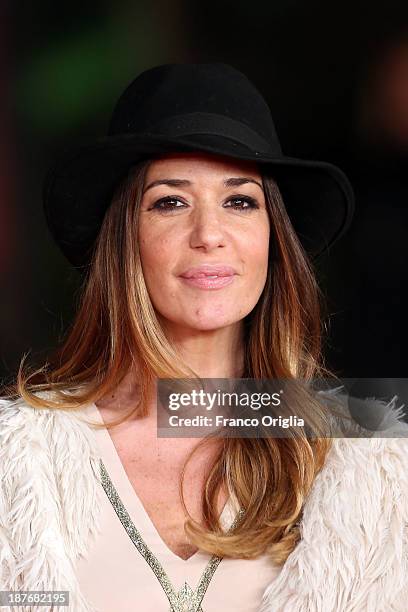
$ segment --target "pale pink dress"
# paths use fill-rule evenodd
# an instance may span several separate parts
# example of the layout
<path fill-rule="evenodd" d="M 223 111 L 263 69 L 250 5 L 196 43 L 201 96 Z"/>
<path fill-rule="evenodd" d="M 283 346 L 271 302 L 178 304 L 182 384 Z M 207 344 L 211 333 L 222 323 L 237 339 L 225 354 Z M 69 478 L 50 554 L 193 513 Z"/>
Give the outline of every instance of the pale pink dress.
<path fill-rule="evenodd" d="M 102 499 L 100 535 L 89 541 L 87 557 L 77 561 L 76 570 L 82 592 L 90 603 L 100 612 L 169 612 L 171 608 L 169 600 L 156 574 L 134 544 L 118 516 L 107 494 L 103 494 Z M 195 591 L 211 558 L 209 554 L 199 551 L 187 560 L 183 560 L 169 549 L 160 536 L 131 484 L 108 431 L 104 429 L 93 429 L 100 455 L 111 481 L 131 520 L 148 548 L 158 561 L 170 582 L 176 597 L 182 598 L 179 594 L 182 589 Z M 254 560 L 229 559 L 224 557 L 217 566 L 208 584 L 197 612 L 255 612 L 259 609 L 263 592 L 280 571 L 265 555 Z M 224 508 L 220 518 L 225 531 L 232 525 L 239 509 L 233 506 L 231 497 Z M 102 417 L 96 405 L 91 403 L 85 411 L 85 417 L 103 423 Z M 179 610 L 190 610 L 179 603 Z"/>

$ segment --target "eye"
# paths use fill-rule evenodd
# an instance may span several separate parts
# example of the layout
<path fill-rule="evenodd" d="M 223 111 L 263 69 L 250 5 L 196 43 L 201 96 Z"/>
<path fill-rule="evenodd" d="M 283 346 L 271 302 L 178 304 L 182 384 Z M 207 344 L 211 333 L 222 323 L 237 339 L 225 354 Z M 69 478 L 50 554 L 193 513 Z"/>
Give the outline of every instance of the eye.
<path fill-rule="evenodd" d="M 162 198 L 161 198 L 154 203 L 151 209 L 155 209 L 163 213 L 169 212 L 174 210 L 183 208 L 185 206 L 176 206 L 172 204 L 176 202 L 180 202 L 183 204 L 181 200 L 177 197 L 171 196 L 167 196 Z"/>
<path fill-rule="evenodd" d="M 161 213 L 166 213 L 181 209 L 187 206 L 177 196 L 166 196 L 156 201 L 151 207 L 150 210 L 157 210 Z M 254 209 L 258 209 L 259 205 L 255 199 L 249 196 L 238 196 L 231 198 L 226 202 L 233 202 L 232 206 L 226 206 L 226 208 L 230 208 L 244 212 L 248 212 Z M 181 205 L 177 207 L 176 203 L 181 203 Z"/>
<path fill-rule="evenodd" d="M 228 206 L 228 208 L 232 208 L 246 212 L 255 209 L 259 208 L 257 201 L 253 198 L 249 196 L 235 196 L 227 201 L 235 203 L 233 206 Z"/>

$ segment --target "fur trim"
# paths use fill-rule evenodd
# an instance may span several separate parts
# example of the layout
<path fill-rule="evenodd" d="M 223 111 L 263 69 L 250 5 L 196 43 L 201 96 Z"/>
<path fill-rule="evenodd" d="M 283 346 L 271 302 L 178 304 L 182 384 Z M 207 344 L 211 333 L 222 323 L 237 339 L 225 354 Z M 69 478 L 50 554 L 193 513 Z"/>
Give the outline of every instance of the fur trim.
<path fill-rule="evenodd" d="M 2 476 L 2 487 L 0 493 L 0 582 L 2 590 L 68 590 L 70 594 L 70 604 L 68 609 L 77 612 L 92 612 L 93 608 L 88 605 L 80 592 L 72 565 L 75 558 L 85 552 L 87 539 L 98 529 L 98 507 L 97 498 L 101 489 L 98 485 L 99 472 L 96 468 L 98 458 L 90 437 L 83 425 L 65 411 L 48 409 L 33 409 L 20 399 L 15 401 L 0 400 L 0 472 Z M 25 606 L 26 610 L 45 611 L 43 606 Z M 67 607 L 57 606 L 53 609 L 67 612 Z"/>
<path fill-rule="evenodd" d="M 407 609 L 408 589 L 406 578 L 408 574 L 408 425 L 402 421 L 402 409 L 396 408 L 394 399 L 388 404 L 380 403 L 384 413 L 383 423 L 388 429 L 375 432 L 371 438 L 335 438 L 323 468 L 317 476 L 305 503 L 300 525 L 301 539 L 284 564 L 279 574 L 265 590 L 259 612 L 402 612 Z M 95 612 L 82 595 L 74 571 L 74 561 L 86 551 L 88 539 L 99 531 L 98 500 L 103 491 L 99 483 L 98 454 L 90 426 L 75 416 L 76 411 L 31 408 L 20 399 L 15 401 L 0 400 L 0 472 L 2 476 L 0 491 L 0 582 L 2 590 L 70 590 L 70 607 L 57 606 L 53 609 L 62 612 Z M 44 607 L 26 605 L 25 610 L 44 612 Z"/>
<path fill-rule="evenodd" d="M 370 438 L 359 438 L 362 430 L 355 424 L 356 437 L 335 438 L 323 468 L 317 476 L 304 506 L 300 527 L 301 539 L 284 564 L 278 576 L 265 590 L 260 612 L 406 612 L 408 604 L 408 425 L 404 421 L 403 406 L 397 407 L 395 397 L 388 403 L 370 398 L 364 400 L 376 414 L 380 414 L 379 427 Z M 340 387 L 331 391 L 330 395 L 340 400 L 347 413 L 347 398 Z"/>
<path fill-rule="evenodd" d="M 333 445 L 323 469 L 316 477 L 312 490 L 305 504 L 301 526 L 301 540 L 286 561 L 279 575 L 265 591 L 260 612 L 364 612 L 402 612 L 407 609 L 408 591 L 407 587 L 408 563 L 408 439 L 351 439 L 333 439 Z"/>

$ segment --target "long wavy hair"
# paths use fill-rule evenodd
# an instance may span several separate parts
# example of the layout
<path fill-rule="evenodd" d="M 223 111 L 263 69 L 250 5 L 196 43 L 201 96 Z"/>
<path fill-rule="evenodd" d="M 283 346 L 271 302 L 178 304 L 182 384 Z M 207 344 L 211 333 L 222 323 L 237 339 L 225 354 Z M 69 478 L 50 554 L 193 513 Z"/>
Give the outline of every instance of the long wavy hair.
<path fill-rule="evenodd" d="M 76 314 L 60 344 L 41 367 L 30 367 L 23 356 L 14 382 L 5 389 L 9 397 L 21 397 L 34 408 L 80 409 L 112 393 L 129 371 L 137 372 L 138 397 L 130 414 L 100 427 L 114 427 L 132 415 L 146 416 L 157 378 L 200 378 L 184 362 L 164 334 L 145 284 L 138 245 L 138 217 L 146 171 L 151 158 L 132 167 L 117 189 L 105 215 L 76 304 Z M 209 471 L 202 493 L 202 508 L 205 526 L 193 520 L 186 509 L 183 492 L 185 466 L 199 447 L 208 440 L 203 439 L 187 458 L 180 479 L 180 495 L 187 518 L 184 530 L 194 545 L 210 554 L 235 558 L 255 558 L 266 552 L 277 565 L 283 564 L 300 539 L 299 525 L 304 504 L 316 476 L 323 466 L 332 441 L 329 437 L 236 438 L 226 437 Z M 301 379 L 306 381 L 330 374 L 323 364 L 322 342 L 325 325 L 324 304 L 313 268 L 288 217 L 277 182 L 261 168 L 264 191 L 270 223 L 270 260 L 265 287 L 254 309 L 245 319 L 244 370 L 241 377 L 260 379 Z M 222 530 L 215 508 L 218 492 L 225 485 L 246 513 L 234 529 L 227 533 Z M 296 408 L 296 413 L 315 422 L 325 419 L 320 404 L 307 396 Z"/>

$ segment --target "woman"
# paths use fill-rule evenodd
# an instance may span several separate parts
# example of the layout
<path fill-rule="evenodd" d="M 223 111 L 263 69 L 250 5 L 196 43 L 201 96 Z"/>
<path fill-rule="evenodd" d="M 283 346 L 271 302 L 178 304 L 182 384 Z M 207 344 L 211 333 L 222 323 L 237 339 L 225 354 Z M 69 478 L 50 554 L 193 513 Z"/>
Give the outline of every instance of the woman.
<path fill-rule="evenodd" d="M 393 402 L 386 407 L 382 433 L 369 439 L 314 437 L 216 438 L 158 438 L 156 383 L 161 378 L 234 378 L 310 380 L 328 374 L 322 364 L 320 298 L 310 260 L 337 240 L 350 223 L 352 191 L 344 174 L 329 164 L 292 159 L 282 155 L 267 104 L 245 76 L 225 64 L 159 65 L 137 77 L 118 101 L 107 138 L 61 159 L 48 176 L 44 195 L 45 211 L 50 230 L 66 257 L 84 276 L 79 309 L 63 345 L 43 368 L 33 373 L 21 366 L 15 386 L 1 402 L 1 468 L 4 478 L 1 493 L 1 582 L 3 590 L 68 591 L 70 611 L 232 611 L 405 610 L 406 599 L 408 493 L 406 428 Z M 312 423 L 326 418 L 311 395 L 298 407 Z"/>

